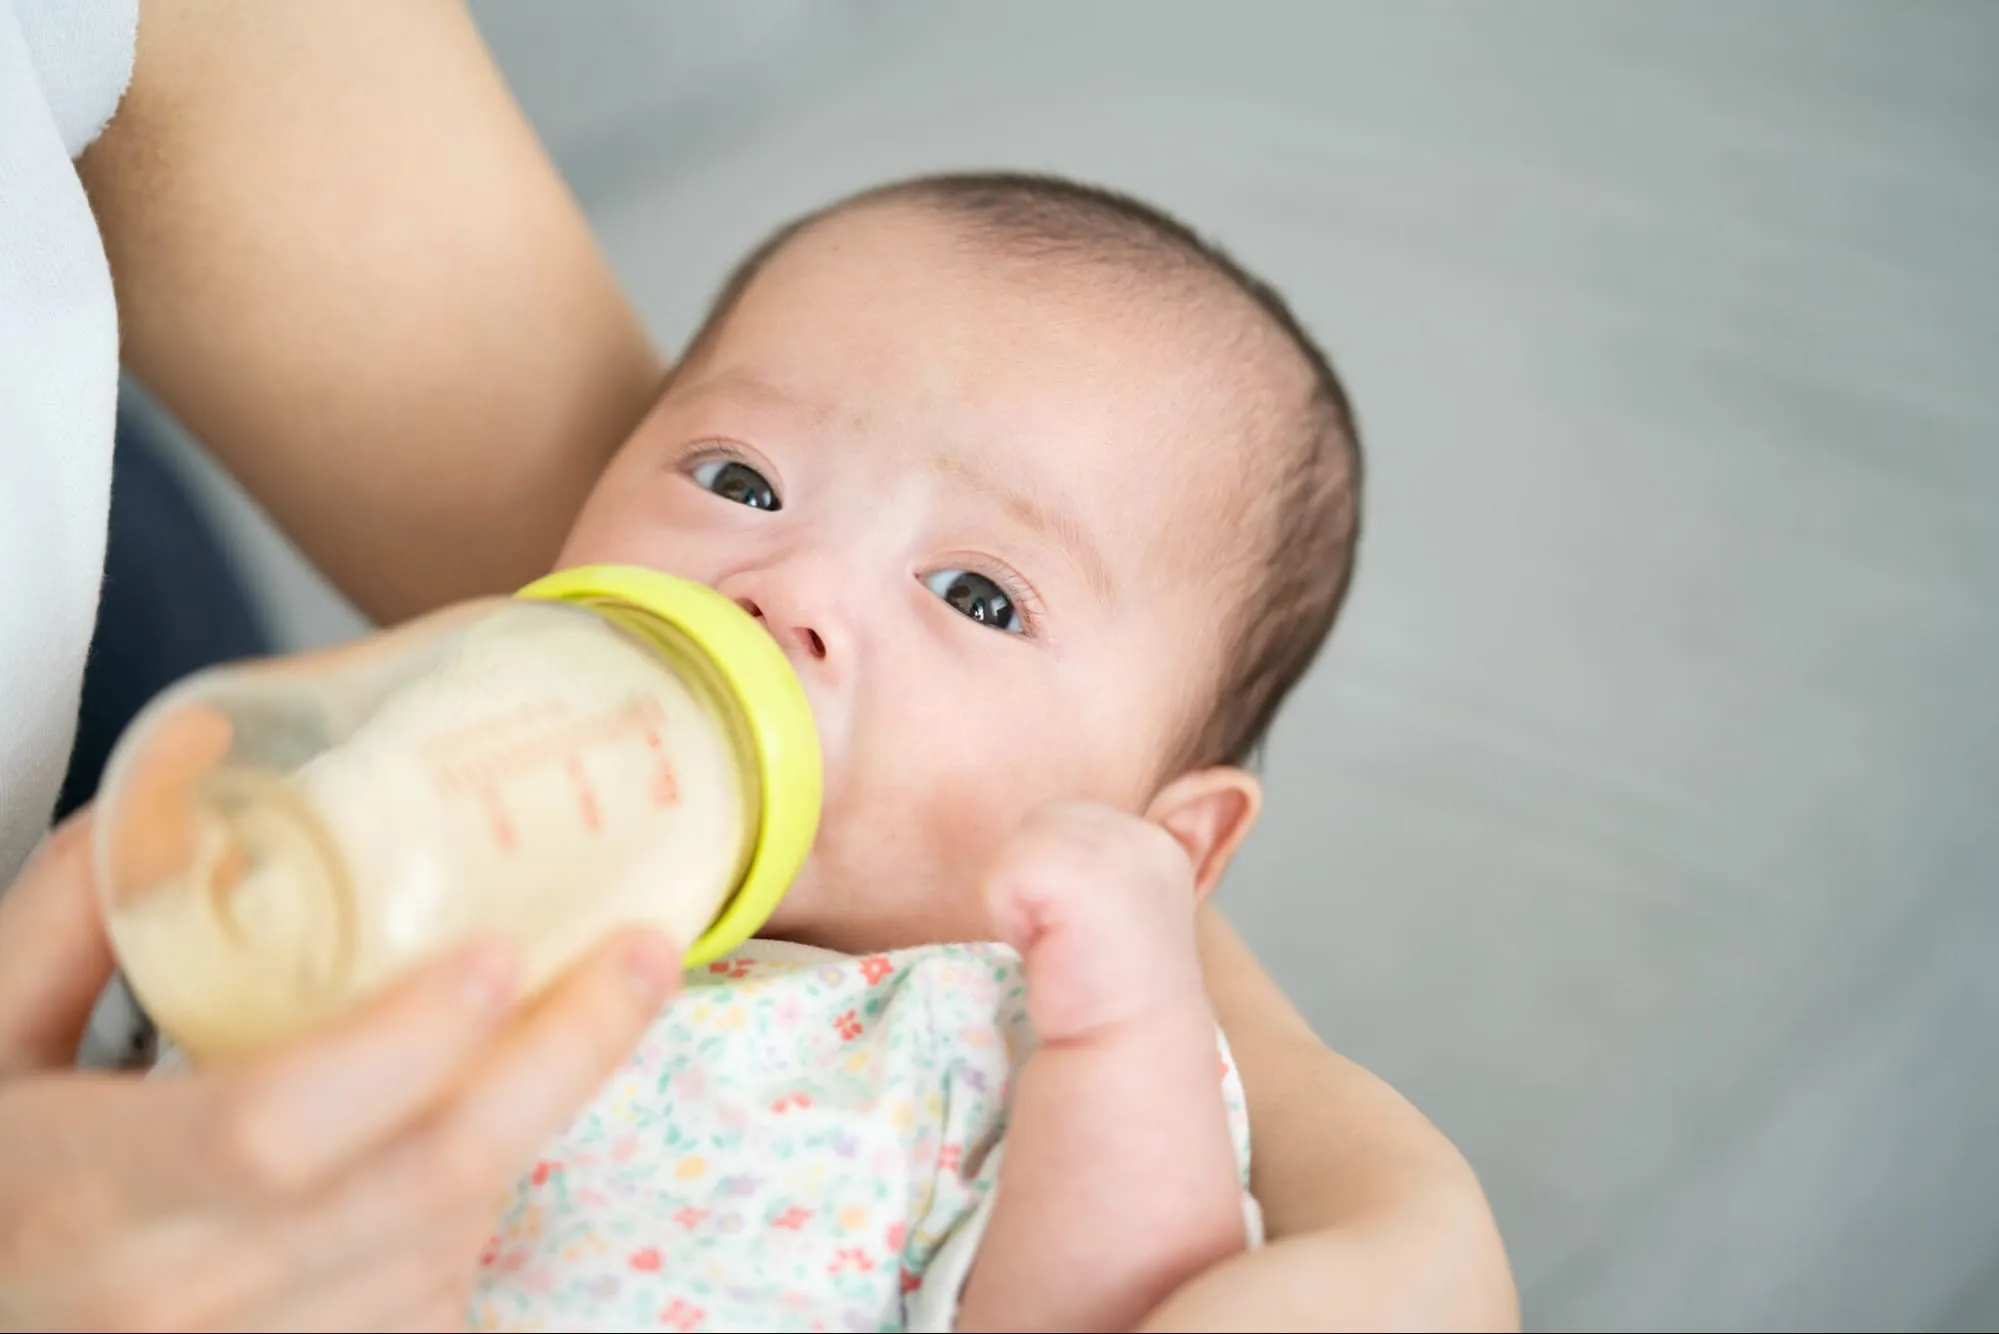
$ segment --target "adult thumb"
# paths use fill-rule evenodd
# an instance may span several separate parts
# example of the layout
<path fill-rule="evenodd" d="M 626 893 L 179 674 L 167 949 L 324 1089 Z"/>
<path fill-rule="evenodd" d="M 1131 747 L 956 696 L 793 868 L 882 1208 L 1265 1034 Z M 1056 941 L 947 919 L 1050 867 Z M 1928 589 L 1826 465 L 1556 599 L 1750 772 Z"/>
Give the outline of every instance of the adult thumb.
<path fill-rule="evenodd" d="M 9 890 L 0 896 L 0 1077 L 71 1065 L 94 1004 L 114 966 L 92 883 L 91 819 L 86 809 L 51 833 Z"/>

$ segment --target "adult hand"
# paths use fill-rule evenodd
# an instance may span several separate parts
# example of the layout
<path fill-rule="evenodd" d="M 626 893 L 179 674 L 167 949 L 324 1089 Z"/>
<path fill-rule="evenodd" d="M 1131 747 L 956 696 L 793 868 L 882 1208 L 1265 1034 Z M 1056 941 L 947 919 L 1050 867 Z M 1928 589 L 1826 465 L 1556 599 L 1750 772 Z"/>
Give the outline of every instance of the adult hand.
<path fill-rule="evenodd" d="M 90 885 L 88 819 L 57 832 L 0 903 L 0 1328 L 295 1329 L 460 1329 L 482 1246 L 506 1186 L 628 1053 L 679 977 L 679 952 L 656 932 L 632 930 L 607 942 L 528 1008 L 515 1007 L 516 959 L 503 945 L 471 945 L 431 965 L 329 1031 L 264 1058 L 169 1079 L 71 1070 L 77 1040 L 112 965 Z"/>

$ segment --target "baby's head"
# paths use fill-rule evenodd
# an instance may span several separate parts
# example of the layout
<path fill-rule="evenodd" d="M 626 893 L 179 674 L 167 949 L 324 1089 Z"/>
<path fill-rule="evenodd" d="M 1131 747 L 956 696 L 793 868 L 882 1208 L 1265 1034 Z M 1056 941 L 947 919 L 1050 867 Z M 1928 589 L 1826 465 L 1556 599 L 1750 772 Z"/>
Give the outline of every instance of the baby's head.
<path fill-rule="evenodd" d="M 568 541 L 561 562 L 646 565 L 714 586 L 759 617 L 788 653 L 816 710 L 827 766 L 821 839 L 770 930 L 842 950 L 991 936 L 977 887 L 983 865 L 1033 808 L 1051 800 L 1095 801 L 1155 818 L 1187 847 L 1205 893 L 1256 816 L 1259 788 L 1243 767 L 1330 629 L 1351 578 L 1360 460 L 1350 408 L 1335 374 L 1274 293 L 1176 222 L 1126 197 L 1044 177 L 933 177 L 871 191 L 785 227 L 732 276 L 654 409 L 601 478 Z"/>

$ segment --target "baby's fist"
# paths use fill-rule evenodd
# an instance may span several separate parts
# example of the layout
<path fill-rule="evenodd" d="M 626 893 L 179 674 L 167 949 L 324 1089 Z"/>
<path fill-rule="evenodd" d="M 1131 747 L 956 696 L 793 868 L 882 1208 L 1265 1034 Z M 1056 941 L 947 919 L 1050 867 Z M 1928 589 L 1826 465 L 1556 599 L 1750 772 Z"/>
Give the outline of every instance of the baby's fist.
<path fill-rule="evenodd" d="M 1193 866 L 1179 843 L 1159 825 L 1106 806 L 1062 802 L 1036 809 L 1001 849 L 983 882 L 987 904 L 1001 936 L 1022 953 L 1026 977 L 1029 1015 L 1041 1042 L 1072 1041 L 1161 1012 L 1206 1008 L 1194 930 L 1196 895 Z"/>

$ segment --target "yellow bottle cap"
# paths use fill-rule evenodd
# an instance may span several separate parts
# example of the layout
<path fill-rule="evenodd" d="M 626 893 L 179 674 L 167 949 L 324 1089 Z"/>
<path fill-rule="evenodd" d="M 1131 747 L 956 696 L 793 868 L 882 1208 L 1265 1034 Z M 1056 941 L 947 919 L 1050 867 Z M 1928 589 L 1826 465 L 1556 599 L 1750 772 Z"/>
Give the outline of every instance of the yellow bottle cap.
<path fill-rule="evenodd" d="M 516 595 L 522 598 L 629 608 L 658 619 L 679 632 L 708 658 L 728 690 L 735 696 L 746 721 L 762 806 L 742 881 L 705 932 L 686 950 L 685 965 L 691 969 L 721 958 L 750 938 L 767 921 L 801 869 L 816 834 L 822 798 L 822 768 L 817 732 L 808 700 L 786 657 L 768 632 L 729 598 L 705 586 L 642 567 L 601 564 L 560 571 L 533 582 Z"/>

